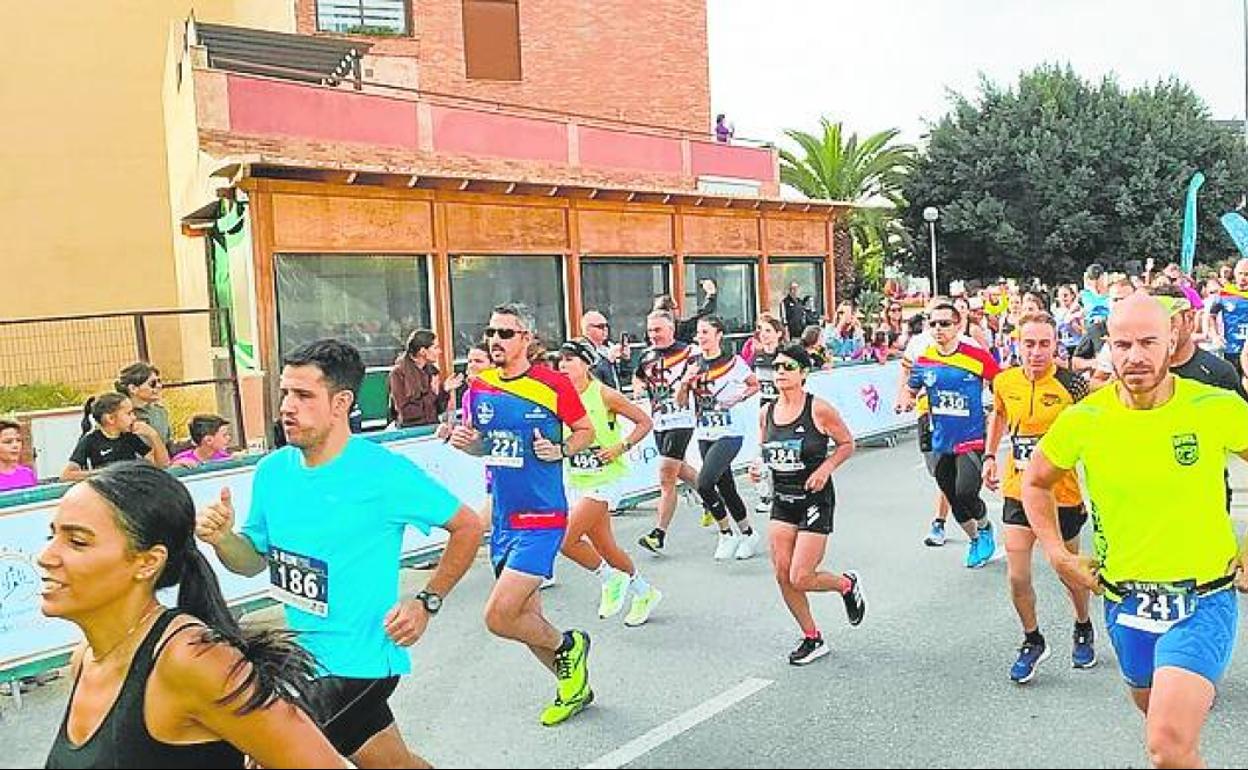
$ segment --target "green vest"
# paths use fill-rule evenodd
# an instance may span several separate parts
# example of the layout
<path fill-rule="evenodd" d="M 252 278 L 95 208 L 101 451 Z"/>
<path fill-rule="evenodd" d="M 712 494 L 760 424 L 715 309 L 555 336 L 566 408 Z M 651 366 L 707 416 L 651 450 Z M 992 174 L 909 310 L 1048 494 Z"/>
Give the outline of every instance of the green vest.
<path fill-rule="evenodd" d="M 604 466 L 597 458 L 596 450 L 621 443 L 619 427 L 615 418 L 606 407 L 602 395 L 602 383 L 591 378 L 590 386 L 579 395 L 594 428 L 594 439 L 588 448 L 568 458 L 567 462 L 569 482 L 573 487 L 580 489 L 592 489 L 613 483 L 626 475 L 628 469 L 623 454 Z M 565 428 L 565 436 L 571 432 Z"/>

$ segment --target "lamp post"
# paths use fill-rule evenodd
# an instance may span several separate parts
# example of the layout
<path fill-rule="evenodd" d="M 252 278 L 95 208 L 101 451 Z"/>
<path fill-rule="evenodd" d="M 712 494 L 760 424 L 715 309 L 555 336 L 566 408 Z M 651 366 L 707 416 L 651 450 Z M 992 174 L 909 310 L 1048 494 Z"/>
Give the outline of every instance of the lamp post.
<path fill-rule="evenodd" d="M 931 296 L 934 297 L 938 294 L 936 254 L 936 222 L 939 217 L 939 210 L 933 206 L 928 206 L 923 211 L 923 218 L 928 223 L 929 229 L 929 236 L 931 251 Z"/>

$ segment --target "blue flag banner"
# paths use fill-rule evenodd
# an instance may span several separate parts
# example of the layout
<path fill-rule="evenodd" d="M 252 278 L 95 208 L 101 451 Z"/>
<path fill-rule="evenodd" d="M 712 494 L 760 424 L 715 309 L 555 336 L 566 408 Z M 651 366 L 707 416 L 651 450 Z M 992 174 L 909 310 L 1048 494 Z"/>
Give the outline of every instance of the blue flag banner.
<path fill-rule="evenodd" d="M 1184 273 L 1190 275 L 1193 267 L 1196 246 L 1197 228 L 1197 197 L 1199 189 L 1205 181 L 1205 175 L 1198 170 L 1193 176 L 1188 186 L 1182 236 L 1181 267 Z"/>
<path fill-rule="evenodd" d="M 1229 212 L 1222 215 L 1220 221 L 1235 244 L 1241 256 L 1248 257 L 1248 220 L 1238 212 Z"/>

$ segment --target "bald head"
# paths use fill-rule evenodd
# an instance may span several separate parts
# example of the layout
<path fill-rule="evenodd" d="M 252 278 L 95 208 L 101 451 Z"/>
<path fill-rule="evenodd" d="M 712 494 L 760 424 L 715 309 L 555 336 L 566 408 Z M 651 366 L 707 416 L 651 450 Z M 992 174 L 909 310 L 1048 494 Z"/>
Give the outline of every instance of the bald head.
<path fill-rule="evenodd" d="M 609 335 L 609 325 L 604 315 L 596 310 L 592 310 L 583 314 L 581 322 L 582 334 L 596 346 L 604 345 Z"/>
<path fill-rule="evenodd" d="M 1233 279 L 1237 287 L 1242 290 L 1248 290 L 1248 258 L 1244 259 L 1240 259 L 1235 265 L 1233 271 Z"/>
<path fill-rule="evenodd" d="M 1166 379 L 1170 358 L 1175 342 L 1172 327 L 1167 309 L 1157 298 L 1143 293 L 1134 293 L 1113 305 L 1107 323 L 1110 351 L 1114 371 L 1119 380 L 1128 391 L 1137 396 L 1156 390 Z"/>

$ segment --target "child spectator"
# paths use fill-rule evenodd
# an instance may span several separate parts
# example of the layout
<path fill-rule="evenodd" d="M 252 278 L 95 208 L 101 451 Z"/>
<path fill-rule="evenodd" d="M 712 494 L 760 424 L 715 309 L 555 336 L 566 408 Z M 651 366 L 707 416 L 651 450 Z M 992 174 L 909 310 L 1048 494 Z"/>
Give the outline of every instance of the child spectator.
<path fill-rule="evenodd" d="M 37 485 L 38 479 L 33 469 L 20 463 L 22 447 L 21 427 L 17 422 L 6 418 L 0 418 L 0 492 L 29 488 Z"/>
<path fill-rule="evenodd" d="M 229 460 L 232 456 L 228 450 L 232 441 L 228 421 L 218 415 L 202 414 L 192 418 L 189 423 L 189 431 L 193 446 L 175 455 L 171 462 L 172 466 L 192 468 L 205 463 Z"/>
<path fill-rule="evenodd" d="M 59 479 L 63 481 L 80 481 L 89 477 L 96 471 L 114 463 L 144 458 L 163 468 L 169 464 L 169 456 L 164 443 L 151 425 L 136 418 L 134 407 L 129 398 L 115 391 L 91 398 L 85 403 L 82 424 L 83 433 Z"/>

